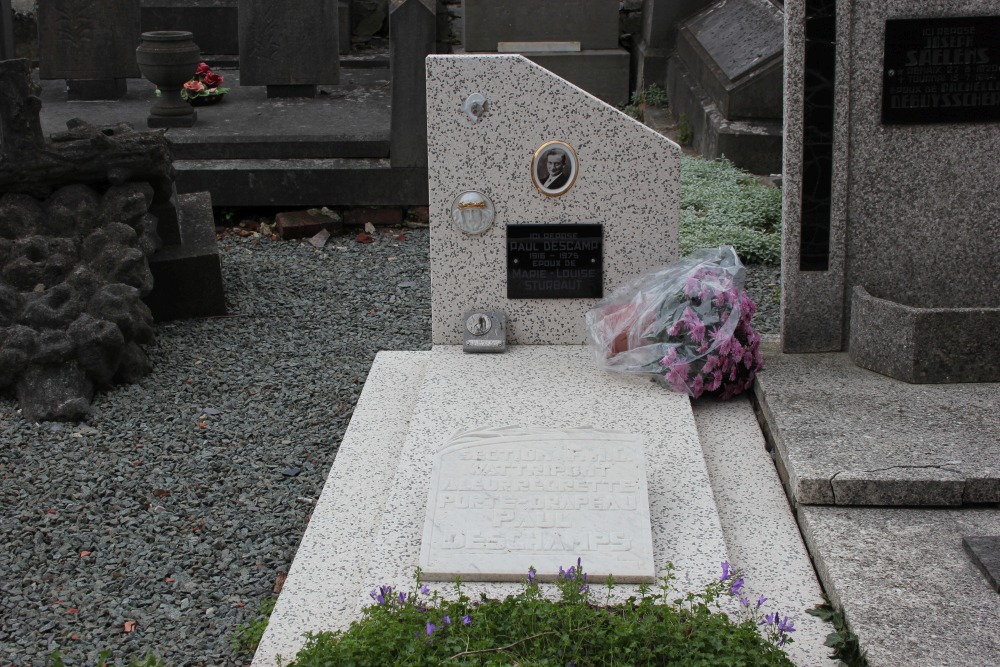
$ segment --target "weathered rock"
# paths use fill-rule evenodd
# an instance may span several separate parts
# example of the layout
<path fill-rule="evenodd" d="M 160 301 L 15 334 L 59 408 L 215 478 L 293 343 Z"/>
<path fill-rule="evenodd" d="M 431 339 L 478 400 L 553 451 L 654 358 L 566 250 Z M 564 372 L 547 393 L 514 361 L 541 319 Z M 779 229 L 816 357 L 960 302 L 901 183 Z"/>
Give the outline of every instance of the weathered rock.
<path fill-rule="evenodd" d="M 93 383 L 76 361 L 55 365 L 29 364 L 18 380 L 16 386 L 16 395 L 26 419 L 39 421 L 48 420 L 71 421 L 81 420 L 89 414 L 94 388 Z"/>
<path fill-rule="evenodd" d="M 85 312 L 73 322 L 68 329 L 68 335 L 76 344 L 77 359 L 82 367 L 99 387 L 110 386 L 118 370 L 125 345 L 125 339 L 118 327 L 109 321 L 97 319 Z"/>
<path fill-rule="evenodd" d="M 0 327 L 5 327 L 14 323 L 22 306 L 23 300 L 19 291 L 10 286 L 0 283 Z"/>
<path fill-rule="evenodd" d="M 97 195 L 90 187 L 80 184 L 76 184 L 63 187 L 54 192 L 46 201 L 44 212 L 44 232 L 53 236 L 74 236 L 83 237 L 100 226 L 102 220 L 99 214 L 100 202 Z"/>
<path fill-rule="evenodd" d="M 64 283 L 46 290 L 36 297 L 29 299 L 20 316 L 20 323 L 37 330 L 45 328 L 65 328 L 83 312 L 84 304 L 80 296 L 71 285 Z"/>
<path fill-rule="evenodd" d="M 20 374 L 30 361 L 38 346 L 38 335 L 33 329 L 20 325 L 14 325 L 4 329 L 0 328 L 0 390 L 4 389 L 13 385 Z"/>
<path fill-rule="evenodd" d="M 68 131 L 54 134 L 52 143 L 46 144 L 41 133 L 38 99 L 30 95 L 28 61 L 0 61 L 0 390 L 14 389 L 24 415 L 30 419 L 74 420 L 87 415 L 95 386 L 106 387 L 117 381 L 134 382 L 151 371 L 150 361 L 140 346 L 153 341 L 152 314 L 140 298 L 152 292 L 153 280 L 147 259 L 162 245 L 156 229 L 161 221 L 168 228 L 176 215 L 170 150 L 162 133 L 137 133 L 124 124 L 96 128 L 76 119 L 67 123 Z"/>
<path fill-rule="evenodd" d="M 49 365 L 62 364 L 72 359 L 75 352 L 75 345 L 65 330 L 45 330 L 38 335 L 38 347 L 32 359 L 32 364 L 43 365 Z"/>
<path fill-rule="evenodd" d="M 17 193 L 9 193 L 0 197 L 0 237 L 11 239 L 16 239 L 35 234 L 41 229 L 43 214 L 41 207 L 35 199 L 29 195 Z"/>
<path fill-rule="evenodd" d="M 139 292 L 136 288 L 121 284 L 103 286 L 90 300 L 87 307 L 87 312 L 94 317 L 114 323 L 121 331 L 126 341 L 135 341 L 143 344 L 153 342 L 152 314 L 140 298 Z"/>
<path fill-rule="evenodd" d="M 125 345 L 122 351 L 119 368 L 114 379 L 116 382 L 126 384 L 136 383 L 143 377 L 151 372 L 152 366 L 145 351 L 134 341 Z"/>

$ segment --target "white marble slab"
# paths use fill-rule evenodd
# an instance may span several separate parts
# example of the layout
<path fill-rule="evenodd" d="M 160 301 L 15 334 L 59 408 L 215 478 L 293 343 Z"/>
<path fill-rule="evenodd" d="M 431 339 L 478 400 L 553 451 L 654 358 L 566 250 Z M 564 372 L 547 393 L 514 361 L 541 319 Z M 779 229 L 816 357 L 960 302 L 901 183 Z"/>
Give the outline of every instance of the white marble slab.
<path fill-rule="evenodd" d="M 821 588 L 791 508 L 788 502 L 748 398 L 744 395 L 727 402 L 710 399 L 693 401 L 693 410 L 732 564 L 745 573 L 749 599 L 755 602 L 762 593 L 768 599 L 760 609 L 768 613 L 777 612 L 793 621 L 796 630 L 792 635 L 794 642 L 785 647 L 785 652 L 795 664 L 803 667 L 828 664 L 829 648 L 824 645 L 827 635 L 835 630 L 831 625 L 804 612 L 823 603 Z"/>
<path fill-rule="evenodd" d="M 461 315 L 467 309 L 505 310 L 508 320 L 508 342 L 516 344 L 585 344 L 584 313 L 596 302 L 595 298 L 545 299 L 507 299 L 506 281 L 506 230 L 509 225 L 595 223 L 603 224 L 603 285 L 605 295 L 632 276 L 679 257 L 679 147 L 654 131 L 520 55 L 428 56 L 427 61 L 428 138 L 428 178 L 431 234 L 432 300 L 432 328 L 434 344 L 460 344 L 462 333 Z M 576 155 L 575 182 L 562 196 L 549 196 L 533 184 L 532 165 L 536 150 L 551 139 L 569 143 Z M 491 227 L 478 235 L 465 234 L 453 223 L 452 204 L 463 192 L 477 191 L 489 198 L 496 212 Z M 462 108 L 473 92 L 484 96 L 488 111 L 473 121 Z"/>
<path fill-rule="evenodd" d="M 418 565 L 435 452 L 455 433 L 519 423 L 530 426 L 569 428 L 580 426 L 642 434 L 645 452 L 654 564 L 658 576 L 670 561 L 677 567 L 676 591 L 698 591 L 719 574 L 719 567 L 728 555 L 688 398 L 662 389 L 647 380 L 610 375 L 597 370 L 591 349 L 581 346 L 514 346 L 500 355 L 468 355 L 457 346 L 434 346 L 398 466 L 373 548 L 367 579 L 357 598 L 359 609 L 370 602 L 366 591 L 381 584 L 410 588 Z M 468 583 L 462 589 L 474 599 L 481 592 L 501 596 L 521 590 L 517 584 Z M 623 598 L 635 593 L 635 585 L 620 585 L 616 591 Z M 588 574 L 589 560 L 584 557 L 583 565 Z M 575 557 L 562 566 L 575 564 Z"/>
<path fill-rule="evenodd" d="M 655 583 L 644 449 L 637 434 L 588 428 L 548 428 L 513 426 L 498 429 L 478 429 L 455 434 L 434 455 L 420 558 L 423 579 L 431 581 L 521 581 L 530 567 L 539 572 L 539 581 L 554 580 L 559 568 L 582 556 L 591 580 L 601 581 L 612 575 L 622 583 Z"/>

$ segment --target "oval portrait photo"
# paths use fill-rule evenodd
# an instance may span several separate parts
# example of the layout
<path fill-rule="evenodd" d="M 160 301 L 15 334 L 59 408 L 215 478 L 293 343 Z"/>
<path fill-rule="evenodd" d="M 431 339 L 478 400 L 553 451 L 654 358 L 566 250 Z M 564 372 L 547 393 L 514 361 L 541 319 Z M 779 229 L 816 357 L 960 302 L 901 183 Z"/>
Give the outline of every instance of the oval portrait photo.
<path fill-rule="evenodd" d="M 551 197 L 564 195 L 573 185 L 577 176 L 578 166 L 577 157 L 574 149 L 567 143 L 557 140 L 551 140 L 543 144 L 535 151 L 532 163 L 532 179 L 537 189 L 542 193 Z"/>

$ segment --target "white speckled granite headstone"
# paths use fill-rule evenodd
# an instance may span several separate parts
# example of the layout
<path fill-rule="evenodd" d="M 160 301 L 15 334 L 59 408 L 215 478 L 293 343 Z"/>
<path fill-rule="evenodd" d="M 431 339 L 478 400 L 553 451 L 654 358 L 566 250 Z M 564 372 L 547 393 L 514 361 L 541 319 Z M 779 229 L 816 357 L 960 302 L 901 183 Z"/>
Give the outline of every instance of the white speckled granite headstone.
<path fill-rule="evenodd" d="M 463 581 L 522 581 L 531 566 L 551 580 L 559 569 L 582 557 L 584 569 L 595 582 L 612 575 L 621 583 L 653 583 L 655 578 L 644 452 L 640 437 L 630 433 L 584 428 L 511 427 L 463 432 L 452 438 L 435 454 L 419 565 L 425 579 L 450 581 L 459 575 Z"/>
<path fill-rule="evenodd" d="M 513 344 L 585 344 L 584 314 L 598 298 L 507 298 L 507 226 L 536 224 L 559 225 L 596 223 L 603 226 L 603 290 L 605 294 L 637 274 L 678 257 L 679 177 L 679 148 L 669 140 L 580 89 L 518 55 L 432 56 L 427 58 L 428 168 L 431 227 L 432 319 L 433 343 L 453 345 L 462 343 L 462 313 L 468 309 L 501 310 L 507 313 L 508 341 Z M 546 141 L 563 141 L 573 149 L 572 185 L 535 185 L 532 167 L 536 152 Z M 457 197 L 468 190 L 484 194 L 493 204 L 496 213 L 490 228 L 476 236 L 462 231 L 453 223 L 452 206 Z M 485 112 L 477 117 L 462 110 L 466 99 L 476 92 L 486 97 Z"/>

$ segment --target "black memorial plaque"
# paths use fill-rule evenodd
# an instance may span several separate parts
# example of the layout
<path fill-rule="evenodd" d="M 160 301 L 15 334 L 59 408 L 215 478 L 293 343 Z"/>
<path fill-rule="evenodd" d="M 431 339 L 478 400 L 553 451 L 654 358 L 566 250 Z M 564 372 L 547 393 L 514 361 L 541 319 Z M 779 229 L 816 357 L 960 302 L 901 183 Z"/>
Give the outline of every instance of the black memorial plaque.
<path fill-rule="evenodd" d="M 577 298 L 599 298 L 603 296 L 603 262 L 602 258 L 603 228 L 600 224 L 534 224 L 530 225 L 508 225 L 507 230 L 507 299 L 543 298 L 548 299 Z"/>
<path fill-rule="evenodd" d="M 1000 17 L 964 17 L 955 18 L 888 20 L 886 24 L 882 106 L 882 124 L 899 124 L 1000 121 Z"/>

